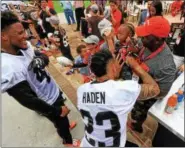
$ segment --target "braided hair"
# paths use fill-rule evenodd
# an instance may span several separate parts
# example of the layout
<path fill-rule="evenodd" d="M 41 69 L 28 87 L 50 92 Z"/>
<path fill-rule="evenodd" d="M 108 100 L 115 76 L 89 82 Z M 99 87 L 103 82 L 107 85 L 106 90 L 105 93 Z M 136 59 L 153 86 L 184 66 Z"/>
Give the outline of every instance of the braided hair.
<path fill-rule="evenodd" d="M 135 28 L 131 23 L 127 23 L 125 24 L 128 29 L 129 29 L 131 37 L 134 37 L 135 33 Z"/>
<path fill-rule="evenodd" d="M 129 29 L 130 35 L 132 37 L 134 37 L 135 33 L 135 29 L 134 25 L 133 25 L 130 23 L 127 23 L 120 25 L 126 27 Z"/>

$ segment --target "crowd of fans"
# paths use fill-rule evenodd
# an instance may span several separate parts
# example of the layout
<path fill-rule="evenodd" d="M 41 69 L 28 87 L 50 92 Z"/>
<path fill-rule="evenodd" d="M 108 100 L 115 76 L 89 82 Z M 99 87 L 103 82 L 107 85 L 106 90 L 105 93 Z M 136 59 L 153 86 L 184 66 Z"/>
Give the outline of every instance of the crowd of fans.
<path fill-rule="evenodd" d="M 49 7 L 47 0 L 39 0 L 32 4 L 25 3 L 20 1 L 2 1 L 2 6 L 1 27 L 2 33 L 1 37 L 2 47 L 2 86 L 1 90 L 8 93 L 24 106 L 46 116 L 49 120 L 53 122 L 59 134 L 63 139 L 63 143 L 70 146 L 73 142 L 69 129 L 75 128 L 76 123 L 69 123 L 67 116 L 69 110 L 64 104 L 64 100 L 63 93 L 59 89 L 55 82 L 45 69 L 49 62 L 47 56 L 61 52 L 63 56 L 56 58 L 61 65 L 72 69 L 65 74 L 70 75 L 77 69 L 83 77 L 83 82 L 87 84 L 82 85 L 78 90 L 78 107 L 83 117 L 84 122 L 86 126 L 85 132 L 85 136 L 82 141 L 82 146 L 126 146 L 132 146 L 132 144 L 126 141 L 125 130 L 127 114 L 131 111 L 132 122 L 129 123 L 130 128 L 142 134 L 143 130 L 142 125 L 146 119 L 149 108 L 155 103 L 157 99 L 162 99 L 169 91 L 179 71 L 184 71 L 184 40 L 185 34 L 183 28 L 171 50 L 166 42 L 171 30 L 170 23 L 163 16 L 163 6 L 161 0 L 145 1 L 132 1 L 109 0 L 108 5 L 106 0 L 101 1 L 90 0 L 90 4 L 86 9 L 83 1 L 61 1 L 61 2 L 68 25 L 77 23 L 76 31 L 80 31 L 83 37 L 83 43 L 76 47 L 77 57 L 72 56 L 70 47 L 68 40 L 67 33 L 60 22 L 56 12 L 53 8 Z M 108 108 L 95 107 L 86 103 L 92 103 L 88 98 L 88 92 L 103 92 L 110 97 L 106 100 L 117 99 L 102 104 Z M 102 125 L 103 120 L 113 118 L 122 120 L 120 125 L 111 120 L 112 130 L 107 131 L 107 138 L 113 137 L 113 143 L 103 138 L 100 133 L 92 134 L 93 129 L 97 132 L 106 131 L 106 128 L 98 129 L 98 126 L 92 127 L 96 115 L 97 125 Z M 128 17 L 133 11 L 135 4 L 142 4 L 147 8 L 142 10 L 137 27 L 128 22 Z M 175 0 L 171 7 L 173 17 L 179 12 L 184 18 L 184 3 L 180 0 Z M 99 119 L 98 112 L 102 113 L 101 110 L 108 111 Z M 121 96 L 126 96 L 126 99 L 121 103 Z M 126 80 L 124 84 L 116 79 Z M 119 132 L 121 127 L 121 143 Z M 75 10 L 75 18 L 73 12 L 73 6 Z M 114 110 L 118 117 L 114 113 L 110 110 Z M 102 142 L 94 143 L 102 139 Z M 32 51 L 34 46 L 36 52 Z M 98 98 L 97 93 L 94 99 Z M 75 142 L 79 145 L 79 140 Z M 88 123 L 85 119 L 88 118 Z M 26 34 L 24 32 L 25 28 Z"/>

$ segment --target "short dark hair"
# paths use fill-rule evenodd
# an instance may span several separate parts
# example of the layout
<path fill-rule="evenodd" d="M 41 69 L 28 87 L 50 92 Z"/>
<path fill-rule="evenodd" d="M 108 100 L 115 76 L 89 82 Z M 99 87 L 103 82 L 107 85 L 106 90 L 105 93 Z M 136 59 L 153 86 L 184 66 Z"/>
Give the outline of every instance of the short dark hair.
<path fill-rule="evenodd" d="M 1 13 L 1 30 L 3 30 L 9 27 L 9 26 L 18 22 L 20 22 L 18 18 L 13 12 L 9 11 L 5 11 Z"/>
<path fill-rule="evenodd" d="M 102 50 L 98 52 L 93 55 L 91 61 L 90 68 L 93 73 L 98 77 L 101 77 L 105 75 L 106 73 L 107 75 L 107 65 L 110 60 L 114 58 L 113 57 L 110 51 L 108 50 Z"/>
<path fill-rule="evenodd" d="M 85 48 L 87 47 L 85 45 L 79 45 L 76 49 L 76 51 L 79 55 L 84 47 Z"/>
<path fill-rule="evenodd" d="M 109 3 L 115 3 L 113 4 L 117 5 L 117 0 L 109 0 Z"/>

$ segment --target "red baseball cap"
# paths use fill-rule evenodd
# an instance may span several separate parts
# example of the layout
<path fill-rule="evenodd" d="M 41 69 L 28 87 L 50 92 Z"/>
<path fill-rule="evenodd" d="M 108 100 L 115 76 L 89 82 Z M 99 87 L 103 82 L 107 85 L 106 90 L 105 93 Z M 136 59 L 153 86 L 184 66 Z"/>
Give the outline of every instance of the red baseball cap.
<path fill-rule="evenodd" d="M 165 38 L 168 37 L 170 30 L 170 25 L 168 21 L 168 20 L 161 16 L 156 16 L 151 18 L 147 20 L 146 20 L 144 25 L 136 27 L 136 32 L 137 36 L 144 37 L 144 36 L 153 35 L 157 37 Z"/>

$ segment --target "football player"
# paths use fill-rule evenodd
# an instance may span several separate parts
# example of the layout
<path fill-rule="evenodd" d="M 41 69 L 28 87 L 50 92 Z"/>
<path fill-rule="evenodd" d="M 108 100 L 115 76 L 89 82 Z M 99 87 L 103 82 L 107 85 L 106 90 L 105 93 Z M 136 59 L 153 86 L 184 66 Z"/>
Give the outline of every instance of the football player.
<path fill-rule="evenodd" d="M 74 121 L 70 126 L 69 121 L 67 116 L 70 111 L 65 105 L 64 102 L 63 92 L 59 88 L 55 81 L 45 69 L 45 68 L 49 63 L 49 59 L 45 56 L 40 53 L 34 51 L 34 50 L 30 43 L 26 41 L 27 39 L 23 26 L 16 15 L 9 11 L 1 13 L 1 44 L 2 42 L 1 53 L 2 62 L 1 67 L 2 72 L 1 87 L 1 92 L 6 92 L 18 101 L 22 105 L 47 117 L 55 126 L 59 135 L 63 140 L 63 144 L 68 145 L 74 146 L 72 137 L 69 130 L 75 127 L 76 123 Z"/>
<path fill-rule="evenodd" d="M 85 125 L 85 134 L 80 146 L 85 147 L 114 147 L 137 146 L 127 141 L 126 140 L 126 130 L 127 118 L 128 114 L 132 109 L 137 99 L 138 100 L 146 100 L 150 98 L 158 95 L 160 91 L 158 86 L 154 79 L 147 73 L 141 68 L 134 58 L 127 56 L 126 62 L 135 72 L 142 80 L 144 84 L 138 84 L 137 81 L 131 80 L 127 80 L 123 81 L 119 80 L 115 81 L 119 77 L 120 71 L 124 63 L 120 55 L 115 59 L 112 55 L 111 52 L 107 50 L 103 51 L 93 54 L 90 67 L 92 71 L 96 77 L 95 81 L 87 83 L 79 87 L 77 92 L 78 102 L 78 108 L 83 118 L 83 121 Z"/>

